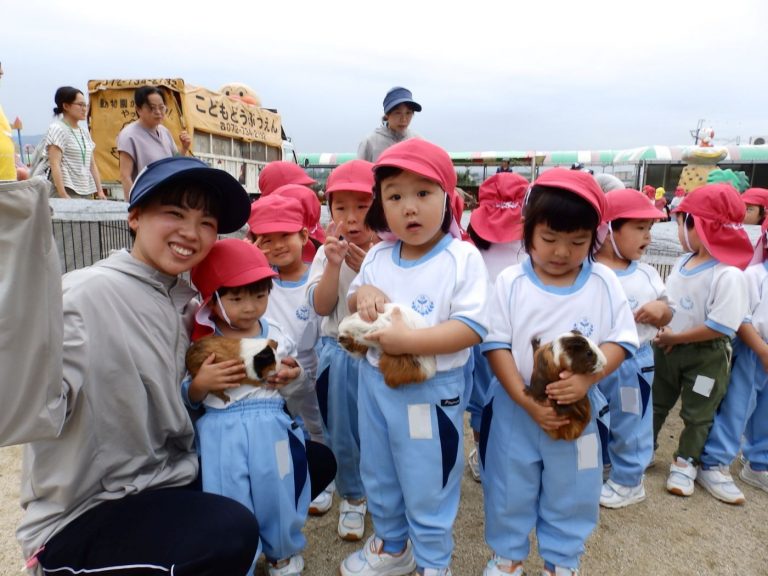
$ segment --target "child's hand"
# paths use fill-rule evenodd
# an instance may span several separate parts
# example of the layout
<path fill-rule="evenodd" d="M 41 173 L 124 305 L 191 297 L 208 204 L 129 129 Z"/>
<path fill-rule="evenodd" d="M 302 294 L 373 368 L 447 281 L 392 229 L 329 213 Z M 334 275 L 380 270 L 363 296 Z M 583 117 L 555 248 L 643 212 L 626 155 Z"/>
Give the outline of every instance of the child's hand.
<path fill-rule="evenodd" d="M 531 418 L 545 431 L 553 431 L 571 422 L 567 417 L 558 415 L 552 406 L 546 405 L 529 398 L 525 405 L 523 406 Z"/>
<path fill-rule="evenodd" d="M 367 251 L 355 244 L 350 243 L 348 247 L 349 248 L 345 260 L 348 266 L 358 273 Z M 368 248 L 370 248 L 369 244 Z"/>
<path fill-rule="evenodd" d="M 364 338 L 367 340 L 377 342 L 382 351 L 391 355 L 401 355 L 410 352 L 409 338 L 413 330 L 407 326 L 403 318 L 402 313 L 399 307 L 393 310 L 391 316 L 391 325 L 371 333 Z"/>
<path fill-rule="evenodd" d="M 356 295 L 357 311 L 360 315 L 361 319 L 369 323 L 375 321 L 379 313 L 384 312 L 384 304 L 389 302 L 389 298 L 379 289 L 371 285 L 363 285 L 357 290 Z"/>
<path fill-rule="evenodd" d="M 286 357 L 281 360 L 280 369 L 274 374 L 268 377 L 268 384 L 275 388 L 280 388 L 291 382 L 300 376 L 301 373 L 301 369 L 295 359 L 290 357 Z"/>
<path fill-rule="evenodd" d="M 328 262 L 336 266 L 340 266 L 342 261 L 347 257 L 349 249 L 349 243 L 346 241 L 340 238 L 337 232 L 337 225 L 332 221 L 328 226 L 326 230 L 326 240 L 324 244 L 325 255 L 327 256 Z"/>
<path fill-rule="evenodd" d="M 675 338 L 676 334 L 669 327 L 661 327 L 653 341 L 661 350 L 668 354 L 676 344 Z"/>
<path fill-rule="evenodd" d="M 560 375 L 561 380 L 548 384 L 546 390 L 548 397 L 553 401 L 559 404 L 571 404 L 580 400 L 586 396 L 589 390 L 594 383 L 594 375 L 588 374 L 574 374 L 569 371 L 562 371 Z"/>
<path fill-rule="evenodd" d="M 189 399 L 194 402 L 201 402 L 210 392 L 218 392 L 239 386 L 242 381 L 247 377 L 244 364 L 241 360 L 232 360 L 216 363 L 214 352 L 201 364 L 198 374 L 191 380 L 189 391 Z"/>
<path fill-rule="evenodd" d="M 268 256 L 271 250 L 269 247 L 264 247 L 265 236 L 257 236 L 254 241 L 253 244 L 260 249 L 265 256 Z"/>
<path fill-rule="evenodd" d="M 659 328 L 665 324 L 665 320 L 669 310 L 669 306 L 664 302 L 660 300 L 655 300 L 646 303 L 637 310 L 634 315 L 634 319 L 638 323 L 648 324 Z"/>
<path fill-rule="evenodd" d="M 758 358 L 760 361 L 764 370 L 768 373 L 768 347 L 764 347 L 762 351 L 758 354 Z"/>

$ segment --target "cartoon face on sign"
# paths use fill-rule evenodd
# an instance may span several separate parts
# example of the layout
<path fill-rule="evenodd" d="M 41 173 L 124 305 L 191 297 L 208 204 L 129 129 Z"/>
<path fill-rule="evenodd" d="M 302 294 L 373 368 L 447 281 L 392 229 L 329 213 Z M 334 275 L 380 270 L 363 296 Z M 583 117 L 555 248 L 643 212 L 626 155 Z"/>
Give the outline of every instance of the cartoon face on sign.
<path fill-rule="evenodd" d="M 256 92 L 246 85 L 241 83 L 231 83 L 222 86 L 218 91 L 231 98 L 252 106 L 261 107 L 261 102 L 259 97 Z"/>

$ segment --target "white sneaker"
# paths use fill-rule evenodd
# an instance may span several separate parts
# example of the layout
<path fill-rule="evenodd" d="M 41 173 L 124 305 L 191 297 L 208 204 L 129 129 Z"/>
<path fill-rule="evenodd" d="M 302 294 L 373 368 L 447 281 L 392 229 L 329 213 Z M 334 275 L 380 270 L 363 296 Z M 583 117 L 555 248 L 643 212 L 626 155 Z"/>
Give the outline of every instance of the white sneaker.
<path fill-rule="evenodd" d="M 410 540 L 407 541 L 405 550 L 396 555 L 390 554 L 382 551 L 383 541 L 373 534 L 366 542 L 363 548 L 348 556 L 340 565 L 340 576 L 405 576 L 414 571 L 416 567 Z"/>
<path fill-rule="evenodd" d="M 483 576 L 526 576 L 521 563 L 506 559 L 497 555 L 495 555 L 487 564 L 483 572 Z"/>
<path fill-rule="evenodd" d="M 323 515 L 329 511 L 333 504 L 333 494 L 335 490 L 335 483 L 333 482 L 310 503 L 308 513 L 313 516 L 319 516 Z"/>
<path fill-rule="evenodd" d="M 746 483 L 752 486 L 763 490 L 764 491 L 768 492 L 768 471 L 761 471 L 753 470 L 748 462 L 747 462 L 742 469 L 740 473 L 740 478 Z"/>
<path fill-rule="evenodd" d="M 269 563 L 268 564 L 268 570 L 269 576 L 300 576 L 304 568 L 304 563 L 302 555 L 293 555 L 284 566 L 278 568 Z"/>
<path fill-rule="evenodd" d="M 417 569 L 416 575 L 420 576 L 452 576 L 452 572 L 450 568 L 451 567 L 438 569 L 431 568 Z"/>
<path fill-rule="evenodd" d="M 678 496 L 691 496 L 694 491 L 694 481 L 697 475 L 697 468 L 691 462 L 679 457 L 670 465 L 670 472 L 666 484 L 667 491 Z"/>
<path fill-rule="evenodd" d="M 718 465 L 717 467 L 709 469 L 701 468 L 695 480 L 717 499 L 730 504 L 739 505 L 745 503 L 745 496 L 735 484 L 728 465 Z"/>
<path fill-rule="evenodd" d="M 346 499 L 342 499 L 340 506 L 340 512 L 338 524 L 338 534 L 343 540 L 350 541 L 357 541 L 361 540 L 364 534 L 365 524 L 365 516 L 367 509 L 367 505 L 365 501 L 355 505 Z"/>
<path fill-rule="evenodd" d="M 617 509 L 641 502 L 646 498 L 643 482 L 636 486 L 626 486 L 618 484 L 609 479 L 603 485 L 600 498 L 600 505 L 607 508 Z"/>
<path fill-rule="evenodd" d="M 478 451 L 475 447 L 469 454 L 467 462 L 470 473 L 473 480 L 477 482 L 481 482 L 479 455 Z"/>
<path fill-rule="evenodd" d="M 545 569 L 541 571 L 540 576 L 578 576 L 580 571 L 561 567 L 556 567 L 554 572 Z"/>

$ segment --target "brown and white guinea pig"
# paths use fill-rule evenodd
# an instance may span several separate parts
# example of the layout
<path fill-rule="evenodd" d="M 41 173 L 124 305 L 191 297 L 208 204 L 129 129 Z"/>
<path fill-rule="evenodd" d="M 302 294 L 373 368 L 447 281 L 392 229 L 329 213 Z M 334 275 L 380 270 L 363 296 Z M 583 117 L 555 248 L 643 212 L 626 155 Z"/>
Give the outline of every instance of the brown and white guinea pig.
<path fill-rule="evenodd" d="M 340 322 L 338 340 L 341 347 L 357 357 L 364 357 L 370 347 L 376 347 L 377 343 L 364 339 L 369 334 L 390 325 L 393 310 L 399 307 L 405 324 L 412 329 L 426 328 L 427 324 L 421 315 L 407 307 L 388 303 L 384 305 L 385 311 L 379 314 L 376 320 L 370 323 L 364 321 L 357 313 L 347 316 Z M 406 384 L 423 382 L 434 376 L 436 372 L 436 356 L 423 356 L 411 354 L 391 355 L 382 352 L 379 361 L 379 368 L 387 385 L 394 388 Z"/>
<path fill-rule="evenodd" d="M 211 353 L 216 353 L 215 362 L 221 362 L 229 360 L 240 360 L 244 361 L 247 378 L 241 383 L 256 386 L 263 385 L 268 377 L 277 372 L 280 363 L 280 359 L 277 352 L 277 342 L 271 339 L 255 338 L 232 338 L 214 335 L 202 338 L 193 343 L 186 355 L 186 367 L 194 379 L 203 362 L 209 357 Z M 223 390 L 211 392 L 225 402 L 229 402 L 229 397 Z"/>
<path fill-rule="evenodd" d="M 575 330 L 560 335 L 551 342 L 541 345 L 538 338 L 532 339 L 534 366 L 529 387 L 524 391 L 538 402 L 547 403 L 553 406 L 557 414 L 569 418 L 569 423 L 555 430 L 546 432 L 554 439 L 574 440 L 579 437 L 588 424 L 591 416 L 591 410 L 588 395 L 573 404 L 559 404 L 549 399 L 546 393 L 546 386 L 550 383 L 560 380 L 559 374 L 567 369 L 575 374 L 596 374 L 602 371 L 607 361 L 604 354 L 595 343 Z"/>

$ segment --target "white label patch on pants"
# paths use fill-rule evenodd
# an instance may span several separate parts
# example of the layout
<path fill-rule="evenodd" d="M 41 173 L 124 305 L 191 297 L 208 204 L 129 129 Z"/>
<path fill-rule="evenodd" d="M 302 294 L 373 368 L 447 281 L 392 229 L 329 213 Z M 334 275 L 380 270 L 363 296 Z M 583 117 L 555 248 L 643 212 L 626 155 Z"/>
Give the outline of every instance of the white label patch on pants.
<path fill-rule="evenodd" d="M 640 414 L 640 393 L 639 389 L 630 387 L 620 387 L 620 394 L 621 410 L 625 413 Z"/>
<path fill-rule="evenodd" d="M 578 470 L 583 470 L 598 468 L 598 441 L 596 432 L 580 436 L 576 441 L 578 456 Z"/>
<path fill-rule="evenodd" d="M 714 386 L 715 380 L 709 377 L 701 375 L 698 375 L 695 380 L 693 388 L 693 391 L 703 396 L 708 398 L 710 395 Z"/>
<path fill-rule="evenodd" d="M 413 404 L 408 406 L 408 416 L 409 432 L 411 439 L 429 439 L 433 438 L 431 412 L 431 404 Z"/>
<path fill-rule="evenodd" d="M 281 479 L 285 478 L 291 471 L 291 458 L 290 453 L 289 442 L 287 439 L 278 441 L 275 444 L 275 453 L 278 473 Z"/>

